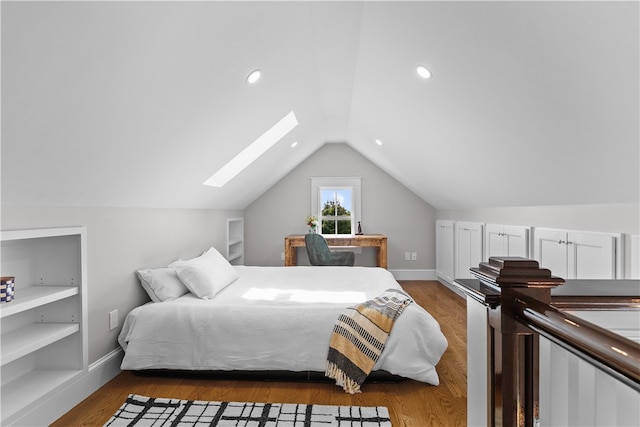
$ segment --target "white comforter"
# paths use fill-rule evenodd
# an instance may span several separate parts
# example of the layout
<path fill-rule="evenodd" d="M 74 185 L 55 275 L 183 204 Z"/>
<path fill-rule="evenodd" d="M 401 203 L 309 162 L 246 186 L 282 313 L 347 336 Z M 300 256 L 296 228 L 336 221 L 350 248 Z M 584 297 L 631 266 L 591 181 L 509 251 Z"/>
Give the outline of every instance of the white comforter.
<path fill-rule="evenodd" d="M 199 299 L 190 294 L 171 301 L 145 304 L 128 313 L 118 340 L 126 353 L 121 368 L 127 370 L 152 369 L 205 370 L 275 370 L 324 372 L 328 347 L 334 323 L 344 308 L 372 298 L 391 288 L 400 288 L 391 273 L 384 269 L 364 267 L 263 267 L 235 266 L 241 276 L 209 301 Z M 436 385 L 440 382 L 435 367 L 448 345 L 436 320 L 416 303 L 408 306 L 397 320 L 374 370 L 383 370 L 393 374 Z"/>

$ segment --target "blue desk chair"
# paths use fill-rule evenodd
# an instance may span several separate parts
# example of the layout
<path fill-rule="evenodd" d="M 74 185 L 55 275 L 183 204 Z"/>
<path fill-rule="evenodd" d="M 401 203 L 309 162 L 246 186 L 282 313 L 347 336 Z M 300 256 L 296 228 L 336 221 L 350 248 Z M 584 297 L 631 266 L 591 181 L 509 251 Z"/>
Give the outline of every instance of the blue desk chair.
<path fill-rule="evenodd" d="M 321 234 L 305 234 L 305 244 L 311 266 L 353 266 L 355 261 L 355 254 L 352 252 L 332 252 L 329 248 L 327 241 Z"/>

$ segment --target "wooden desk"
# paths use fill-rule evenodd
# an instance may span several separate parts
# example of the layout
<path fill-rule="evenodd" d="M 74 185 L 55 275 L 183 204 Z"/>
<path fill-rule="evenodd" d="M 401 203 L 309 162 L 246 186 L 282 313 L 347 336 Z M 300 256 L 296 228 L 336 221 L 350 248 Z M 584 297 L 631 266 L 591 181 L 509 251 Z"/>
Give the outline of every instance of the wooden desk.
<path fill-rule="evenodd" d="M 387 269 L 387 237 L 379 234 L 372 234 L 370 235 L 357 235 L 341 237 L 325 237 L 330 246 L 346 246 L 373 247 L 377 248 L 377 266 Z M 285 266 L 294 266 L 297 264 L 296 259 L 296 247 L 305 247 L 305 237 L 302 233 L 301 235 L 292 235 L 286 236 L 284 241 L 285 253 Z"/>

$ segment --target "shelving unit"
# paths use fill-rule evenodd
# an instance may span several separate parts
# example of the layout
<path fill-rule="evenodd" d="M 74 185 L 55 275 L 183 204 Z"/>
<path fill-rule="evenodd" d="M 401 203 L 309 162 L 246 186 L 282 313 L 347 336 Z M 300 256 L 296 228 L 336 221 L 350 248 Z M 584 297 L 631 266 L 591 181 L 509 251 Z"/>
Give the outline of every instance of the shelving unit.
<path fill-rule="evenodd" d="M 244 265 L 244 218 L 227 218 L 227 259 L 231 264 L 238 265 Z"/>
<path fill-rule="evenodd" d="M 2 425 L 10 425 L 38 407 L 43 401 L 61 391 L 76 378 L 86 372 L 88 367 L 86 293 L 86 229 L 81 227 L 1 231 L 1 275 L 15 277 L 15 296 L 13 301 L 0 304 L 1 340 L 0 362 L 1 368 L 1 403 Z"/>

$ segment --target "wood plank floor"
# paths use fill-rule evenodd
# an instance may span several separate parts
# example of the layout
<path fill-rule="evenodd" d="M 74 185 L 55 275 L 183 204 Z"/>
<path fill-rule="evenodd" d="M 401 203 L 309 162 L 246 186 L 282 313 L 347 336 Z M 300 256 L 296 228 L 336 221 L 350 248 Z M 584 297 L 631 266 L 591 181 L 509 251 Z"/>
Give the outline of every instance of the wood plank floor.
<path fill-rule="evenodd" d="M 130 393 L 157 397 L 217 401 L 238 401 L 284 403 L 308 403 L 334 405 L 385 406 L 389 408 L 393 427 L 466 426 L 466 304 L 464 300 L 436 281 L 399 281 L 405 290 L 439 322 L 449 345 L 437 367 L 440 378 L 440 386 L 434 386 L 414 381 L 364 383 L 361 394 L 349 395 L 340 388 L 328 382 L 262 381 L 143 375 L 124 371 L 54 423 L 53 427 L 84 426 L 102 426 L 119 407 Z"/>

